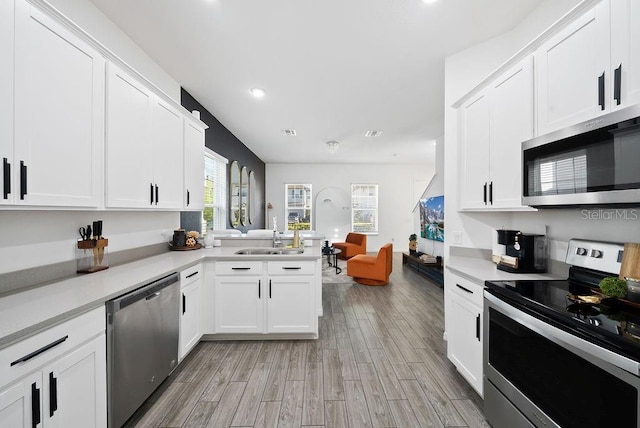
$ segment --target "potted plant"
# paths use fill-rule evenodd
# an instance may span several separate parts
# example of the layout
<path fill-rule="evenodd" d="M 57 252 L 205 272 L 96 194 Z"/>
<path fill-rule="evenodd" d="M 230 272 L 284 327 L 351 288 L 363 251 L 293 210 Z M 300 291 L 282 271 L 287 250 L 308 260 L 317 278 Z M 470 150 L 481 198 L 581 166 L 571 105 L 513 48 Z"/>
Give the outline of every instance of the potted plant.
<path fill-rule="evenodd" d="M 411 255 L 415 255 L 417 251 L 417 234 L 414 233 L 409 236 L 409 251 Z"/>

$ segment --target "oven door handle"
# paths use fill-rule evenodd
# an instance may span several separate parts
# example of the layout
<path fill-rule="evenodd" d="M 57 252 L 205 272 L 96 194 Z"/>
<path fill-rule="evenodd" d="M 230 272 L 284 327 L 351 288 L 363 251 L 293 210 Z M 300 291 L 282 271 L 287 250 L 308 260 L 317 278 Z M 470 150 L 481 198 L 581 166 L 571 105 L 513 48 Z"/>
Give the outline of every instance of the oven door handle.
<path fill-rule="evenodd" d="M 566 345 L 577 349 L 586 354 L 607 362 L 636 376 L 640 375 L 640 363 L 594 344 L 555 327 L 547 323 L 521 311 L 515 307 L 501 300 L 497 297 L 489 293 L 485 289 L 484 296 L 490 307 L 492 307 L 517 322 L 561 346 Z"/>

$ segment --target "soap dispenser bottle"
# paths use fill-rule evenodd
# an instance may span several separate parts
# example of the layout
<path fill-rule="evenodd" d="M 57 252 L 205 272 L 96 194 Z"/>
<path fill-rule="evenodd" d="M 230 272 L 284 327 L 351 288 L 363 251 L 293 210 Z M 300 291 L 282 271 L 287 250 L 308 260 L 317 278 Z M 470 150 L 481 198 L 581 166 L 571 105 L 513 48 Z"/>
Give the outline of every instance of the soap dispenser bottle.
<path fill-rule="evenodd" d="M 299 248 L 300 244 L 300 238 L 299 231 L 296 229 L 294 232 L 292 246 L 294 248 Z"/>

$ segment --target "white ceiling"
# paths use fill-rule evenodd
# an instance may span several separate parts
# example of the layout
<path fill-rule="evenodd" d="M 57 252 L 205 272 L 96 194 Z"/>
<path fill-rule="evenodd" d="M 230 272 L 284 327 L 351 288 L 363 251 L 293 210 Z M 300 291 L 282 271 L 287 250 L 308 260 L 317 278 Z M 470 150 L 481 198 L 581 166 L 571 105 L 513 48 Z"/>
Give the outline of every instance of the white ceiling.
<path fill-rule="evenodd" d="M 444 58 L 511 29 L 539 4 L 541 0 L 440 0 L 433 5 L 417 0 L 90 0 L 98 7 L 265 163 L 432 163 L 434 140 L 443 134 L 444 76 Z M 340 141 L 339 151 L 331 156 L 324 145 L 329 140 Z M 267 90 L 264 98 L 256 99 L 248 91 L 253 86 Z M 372 129 L 384 131 L 380 137 L 364 137 L 365 132 Z M 297 137 L 282 136 L 281 129 L 296 129 Z"/>

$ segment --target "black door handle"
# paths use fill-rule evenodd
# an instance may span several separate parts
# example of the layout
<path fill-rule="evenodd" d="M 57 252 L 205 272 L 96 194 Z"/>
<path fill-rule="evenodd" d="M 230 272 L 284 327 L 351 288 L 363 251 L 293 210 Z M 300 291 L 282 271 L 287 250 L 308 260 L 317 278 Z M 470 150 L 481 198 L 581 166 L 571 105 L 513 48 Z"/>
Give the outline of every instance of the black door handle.
<path fill-rule="evenodd" d="M 188 189 L 187 191 L 187 206 L 191 205 L 190 204 L 190 193 Z"/>
<path fill-rule="evenodd" d="M 493 202 L 493 182 L 491 181 L 489 185 L 489 202 L 492 206 Z"/>
<path fill-rule="evenodd" d="M 485 206 L 487 203 L 487 183 L 485 182 L 483 186 L 483 199 Z"/>
<path fill-rule="evenodd" d="M 600 106 L 602 111 L 603 110 L 605 109 L 605 73 L 603 72 L 598 78 L 598 103 Z"/>
<path fill-rule="evenodd" d="M 182 306 L 183 306 L 182 310 L 182 314 L 184 315 L 186 311 L 186 297 L 184 293 L 182 295 Z"/>
<path fill-rule="evenodd" d="M 150 183 L 150 204 L 153 205 L 154 201 L 154 190 L 153 183 Z"/>
<path fill-rule="evenodd" d="M 8 199 L 8 196 L 11 192 L 11 166 L 7 158 L 3 158 L 3 188 L 4 200 Z"/>
<path fill-rule="evenodd" d="M 57 379 L 51 371 L 49 374 L 49 397 L 50 401 L 49 410 L 49 416 L 52 417 L 57 409 L 57 402 L 58 404 L 57 395 Z"/>
<path fill-rule="evenodd" d="M 259 280 L 258 283 L 258 298 L 261 299 L 261 280 Z"/>
<path fill-rule="evenodd" d="M 186 276 L 186 279 L 190 278 L 198 274 L 199 272 L 200 271 L 195 271 L 197 272 L 194 272 Z"/>
<path fill-rule="evenodd" d="M 480 314 L 478 314 L 476 318 L 476 336 L 478 341 L 480 341 Z"/>
<path fill-rule="evenodd" d="M 158 205 L 159 199 L 159 188 L 157 184 L 155 186 L 155 204 Z"/>
<path fill-rule="evenodd" d="M 24 164 L 24 161 L 20 161 L 20 199 L 24 201 L 24 197 L 27 193 L 27 165 Z"/>
<path fill-rule="evenodd" d="M 620 65 L 614 70 L 614 99 L 616 100 L 616 104 L 619 105 L 621 104 L 621 79 L 622 75 L 621 74 L 622 64 L 618 64 Z"/>
<path fill-rule="evenodd" d="M 35 351 L 16 360 L 11 363 L 10 366 L 13 366 L 20 363 L 25 362 L 45 352 L 62 343 L 67 340 L 69 336 L 67 335 Z"/>
<path fill-rule="evenodd" d="M 269 280 L 269 297 L 271 300 L 271 286 L 272 282 L 273 281 Z"/>
<path fill-rule="evenodd" d="M 468 293 L 473 294 L 473 291 L 470 290 L 465 287 L 461 286 L 460 284 L 456 284 L 457 287 Z"/>
<path fill-rule="evenodd" d="M 40 424 L 41 420 L 40 413 L 40 389 L 36 385 L 35 381 L 31 386 L 31 399 L 32 421 L 32 428 L 36 428 L 38 424 Z"/>

